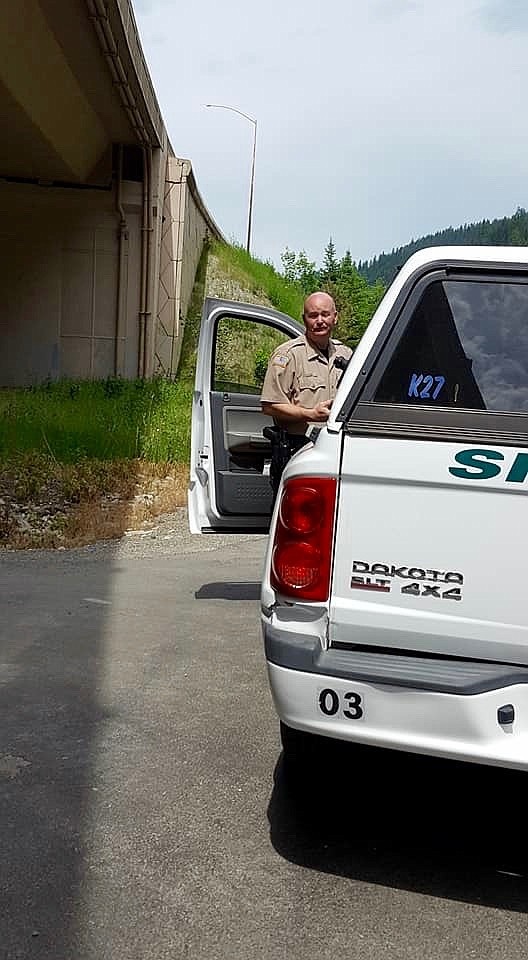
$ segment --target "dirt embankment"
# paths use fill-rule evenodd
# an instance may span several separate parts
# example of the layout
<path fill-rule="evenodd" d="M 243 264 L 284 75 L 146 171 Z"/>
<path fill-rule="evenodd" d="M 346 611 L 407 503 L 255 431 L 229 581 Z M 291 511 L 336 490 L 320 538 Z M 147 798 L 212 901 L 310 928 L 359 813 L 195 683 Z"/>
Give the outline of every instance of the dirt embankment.
<path fill-rule="evenodd" d="M 0 547 L 9 549 L 62 548 L 76 547 L 108 539 L 118 539 L 131 530 L 148 529 L 155 524 L 160 516 L 172 512 L 185 504 L 188 479 L 188 468 L 181 465 L 153 464 L 139 461 L 116 465 L 111 484 L 105 484 L 105 493 L 68 482 L 68 474 L 59 470 L 32 495 L 21 494 L 19 481 L 16 476 L 1 476 L 0 481 Z"/>
<path fill-rule="evenodd" d="M 260 288 L 255 287 L 251 282 L 251 278 L 245 277 L 238 272 L 228 273 L 221 266 L 219 258 L 211 252 L 208 257 L 205 283 L 206 295 L 214 298 L 238 301 L 272 307 L 272 303 Z"/>

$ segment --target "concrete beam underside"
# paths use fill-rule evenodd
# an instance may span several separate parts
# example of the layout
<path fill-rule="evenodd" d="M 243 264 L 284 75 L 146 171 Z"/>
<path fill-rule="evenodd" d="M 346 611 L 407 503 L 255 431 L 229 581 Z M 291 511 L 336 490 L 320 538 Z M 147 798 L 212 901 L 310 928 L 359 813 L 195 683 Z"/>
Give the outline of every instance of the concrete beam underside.
<path fill-rule="evenodd" d="M 0 145 L 0 173 L 31 177 L 35 176 L 77 181 L 85 181 L 109 145 L 109 138 L 99 117 L 85 96 L 37 0 L 17 0 L 16 4 L 5 4 L 2 30 L 0 34 L 0 81 L 5 94 L 2 104 L 3 127 L 9 121 L 8 137 L 3 140 L 8 148 L 5 155 Z M 24 143 L 36 147 L 37 158 L 32 151 L 21 151 L 16 139 L 19 130 Z M 9 153 L 9 143 L 18 147 L 16 157 Z"/>

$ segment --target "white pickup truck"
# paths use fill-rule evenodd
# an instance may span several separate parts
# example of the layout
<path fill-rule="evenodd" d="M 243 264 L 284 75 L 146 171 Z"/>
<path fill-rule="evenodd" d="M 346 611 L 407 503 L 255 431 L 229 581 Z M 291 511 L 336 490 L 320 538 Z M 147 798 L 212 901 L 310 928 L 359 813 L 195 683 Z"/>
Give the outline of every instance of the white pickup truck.
<path fill-rule="evenodd" d="M 528 248 L 428 248 L 412 256 L 389 288 L 343 376 L 328 424 L 287 466 L 271 519 L 267 445 L 261 431 L 270 421 L 260 413 L 258 365 L 275 345 L 302 332 L 298 323 L 269 309 L 220 301 L 206 301 L 200 339 L 194 405 L 189 515 L 192 532 L 270 531 L 261 595 L 261 615 L 270 684 L 280 722 L 286 757 L 301 757 L 318 736 L 520 769 L 528 769 L 528 575 L 521 549 L 528 531 Z M 248 361 L 252 343 L 259 344 L 254 369 Z"/>

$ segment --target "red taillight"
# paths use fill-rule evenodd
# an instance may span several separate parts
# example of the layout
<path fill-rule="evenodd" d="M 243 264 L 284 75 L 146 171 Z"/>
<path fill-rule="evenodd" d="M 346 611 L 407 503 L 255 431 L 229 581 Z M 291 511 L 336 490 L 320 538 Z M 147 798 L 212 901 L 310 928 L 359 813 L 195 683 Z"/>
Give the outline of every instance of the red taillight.
<path fill-rule="evenodd" d="M 336 479 L 327 477 L 303 478 L 288 480 L 283 489 L 272 554 L 271 575 L 271 586 L 283 594 L 304 600 L 323 601 L 328 599 L 336 493 Z"/>
<path fill-rule="evenodd" d="M 299 534 L 307 535 L 313 532 L 320 523 L 324 505 L 322 495 L 318 488 L 304 483 L 297 486 L 287 485 L 280 506 L 280 520 L 285 528 Z"/>

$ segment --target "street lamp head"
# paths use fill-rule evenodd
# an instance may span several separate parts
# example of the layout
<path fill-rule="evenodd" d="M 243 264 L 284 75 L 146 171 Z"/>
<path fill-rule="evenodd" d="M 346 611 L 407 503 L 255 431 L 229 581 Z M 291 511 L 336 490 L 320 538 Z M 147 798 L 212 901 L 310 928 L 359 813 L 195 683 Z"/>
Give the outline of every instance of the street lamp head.
<path fill-rule="evenodd" d="M 257 123 L 256 119 L 247 114 L 239 109 L 229 105 L 212 103 L 208 103 L 203 106 L 208 107 L 223 109 L 228 111 L 233 112 L 243 117 L 252 123 L 256 127 Z"/>

